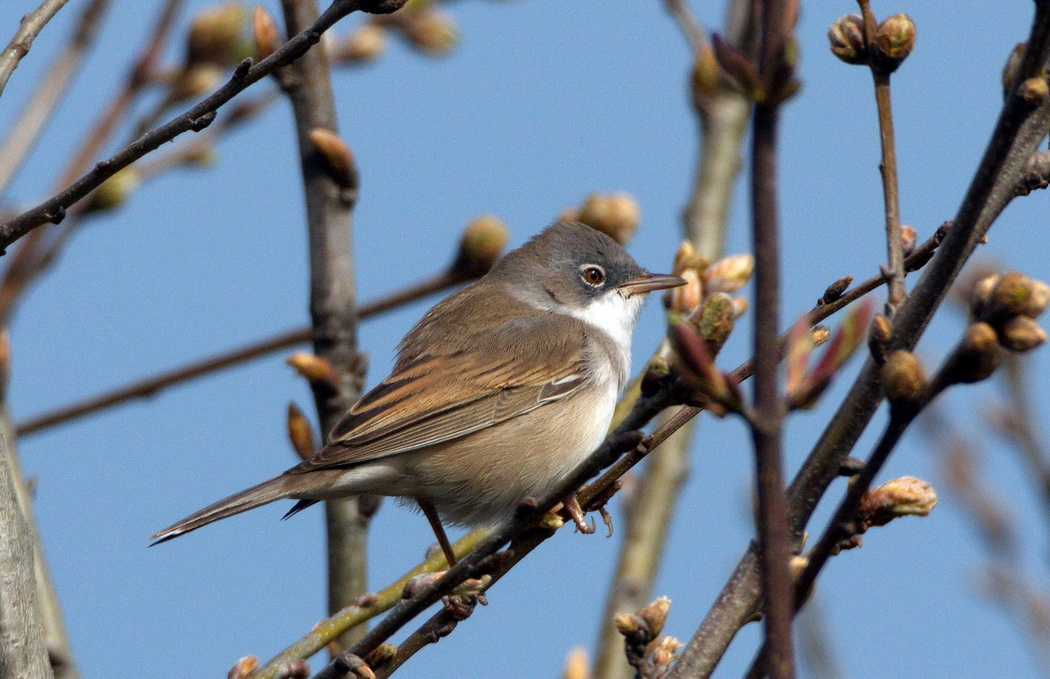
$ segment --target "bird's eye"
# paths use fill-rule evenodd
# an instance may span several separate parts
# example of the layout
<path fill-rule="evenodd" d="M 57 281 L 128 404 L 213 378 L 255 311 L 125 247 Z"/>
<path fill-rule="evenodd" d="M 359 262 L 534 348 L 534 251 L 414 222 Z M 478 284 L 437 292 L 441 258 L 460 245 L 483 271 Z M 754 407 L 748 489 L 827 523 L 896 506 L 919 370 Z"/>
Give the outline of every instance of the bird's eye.
<path fill-rule="evenodd" d="M 588 285 L 592 287 L 597 287 L 605 283 L 606 277 L 604 270 L 599 266 L 591 264 L 581 267 L 581 279 Z"/>

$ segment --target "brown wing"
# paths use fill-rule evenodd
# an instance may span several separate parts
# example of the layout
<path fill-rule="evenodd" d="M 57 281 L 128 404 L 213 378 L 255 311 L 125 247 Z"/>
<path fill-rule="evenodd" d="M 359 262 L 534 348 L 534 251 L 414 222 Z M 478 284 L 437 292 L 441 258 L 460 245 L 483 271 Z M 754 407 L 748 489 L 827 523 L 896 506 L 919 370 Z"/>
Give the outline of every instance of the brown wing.
<path fill-rule="evenodd" d="M 407 362 L 400 363 L 394 373 L 363 397 L 332 430 L 329 446 L 296 469 L 301 471 L 350 465 L 414 450 L 461 437 L 526 413 L 575 393 L 586 381 L 585 365 L 589 342 L 584 333 L 576 331 L 575 319 L 566 319 L 573 331 L 566 333 L 556 331 L 570 329 L 544 327 L 526 337 L 494 332 L 495 342 L 484 355 L 462 350 L 439 356 L 423 354 Z"/>

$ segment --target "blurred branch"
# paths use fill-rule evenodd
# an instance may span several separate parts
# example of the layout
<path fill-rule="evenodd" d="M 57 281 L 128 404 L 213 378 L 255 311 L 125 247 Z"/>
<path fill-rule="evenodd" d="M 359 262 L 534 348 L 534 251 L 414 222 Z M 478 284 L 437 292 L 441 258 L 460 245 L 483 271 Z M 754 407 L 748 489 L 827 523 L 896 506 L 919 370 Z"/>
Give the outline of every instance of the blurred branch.
<path fill-rule="evenodd" d="M 1031 103 L 1015 91 L 1007 97 L 988 146 L 950 230 L 910 296 L 895 315 L 893 348 L 912 349 L 959 271 L 1002 210 L 1015 195 L 1033 153 L 1050 130 L 1050 102 L 1045 99 Z M 789 488 L 792 532 L 800 536 L 816 505 L 838 473 L 841 461 L 849 454 L 881 401 L 876 364 L 870 358 Z M 759 600 L 754 544 L 746 552 L 669 675 L 669 679 L 709 676 L 738 630 L 754 617 Z M 1050 51 L 1050 2 L 1039 0 L 1019 78 L 1024 83 L 1030 78 L 1040 79 Z"/>
<path fill-rule="evenodd" d="M 80 67 L 87 52 L 93 43 L 104 16 L 109 7 L 110 0 L 90 0 L 81 13 L 72 36 L 38 81 L 37 88 L 14 124 L 10 127 L 0 151 L 0 196 L 4 193 L 13 178 L 21 167 L 23 161 L 35 143 Z"/>
<path fill-rule="evenodd" d="M 616 568 L 600 621 L 599 640 L 595 653 L 594 679 L 629 679 L 634 673 L 623 651 L 623 638 L 612 623 L 614 614 L 638 610 L 649 601 L 678 499 L 689 471 L 689 456 L 695 423 L 690 422 L 673 435 L 648 462 L 636 485 L 632 502 L 624 504 L 624 533 Z M 711 261 L 721 258 L 724 252 L 729 211 L 737 178 L 742 167 L 741 150 L 752 103 L 724 82 L 707 92 L 707 82 L 696 76 L 700 69 L 711 66 L 713 54 L 703 28 L 685 0 L 665 0 L 665 7 L 681 29 L 692 50 L 693 66 L 689 73 L 693 106 L 699 126 L 696 171 L 690 195 L 682 215 L 684 234 L 700 255 Z M 747 21 L 728 21 L 730 41 L 743 42 L 750 19 L 751 3 L 747 3 Z"/>
<path fill-rule="evenodd" d="M 1045 510 L 1050 518 L 1050 463 L 1043 437 L 1038 424 L 1038 416 L 1033 406 L 1031 386 L 1026 368 L 1027 358 L 1010 354 L 1004 360 L 1002 377 L 1007 389 L 1007 403 L 1000 410 L 998 428 L 1019 451 L 1028 467 L 1030 477 L 1038 486 Z"/>
<path fill-rule="evenodd" d="M 155 395 L 164 389 L 312 340 L 312 328 L 304 326 L 253 342 L 237 349 L 217 354 L 101 394 L 30 417 L 16 425 L 18 436 L 27 435 L 98 412 L 131 400 Z M 472 278 L 463 272 L 451 269 L 396 292 L 359 306 L 359 317 L 365 319 L 443 290 Z"/>
<path fill-rule="evenodd" d="M 2 95 L 8 81 L 21 60 L 29 51 L 34 40 L 55 14 L 65 5 L 68 0 L 44 0 L 38 8 L 22 17 L 21 24 L 8 46 L 0 55 L 0 95 Z"/>
<path fill-rule="evenodd" d="M 182 4 L 183 0 L 167 0 L 142 51 L 130 69 L 121 88 L 111 101 L 75 154 L 57 183 L 56 191 L 72 182 L 88 168 L 111 138 L 137 96 L 149 81 L 149 75 L 155 68 Z M 0 286 L 0 323 L 7 325 L 17 301 L 29 286 L 54 260 L 57 253 L 79 225 L 84 214 L 83 209 L 75 212 L 56 237 L 47 239 L 50 228 L 38 229 L 23 241 L 5 270 Z"/>
<path fill-rule="evenodd" d="M 1002 494 L 988 484 L 979 468 L 976 439 L 966 436 L 948 415 L 945 407 L 933 407 L 924 412 L 920 422 L 920 432 L 924 434 L 933 448 L 944 478 L 980 539 L 989 559 L 983 571 L 985 592 L 1020 623 L 1021 629 L 1026 630 L 1044 675 L 1050 676 L 1050 611 L 1045 592 L 1040 591 L 1027 580 L 1019 550 L 1020 537 L 1014 521 L 999 499 Z M 1014 356 L 1004 362 L 1008 382 L 1010 370 L 1021 363 Z"/>
<path fill-rule="evenodd" d="M 322 49 L 310 50 L 277 77 L 292 105 L 304 185 L 309 247 L 310 275 L 310 310 L 314 353 L 331 365 L 338 382 L 334 385 L 311 383 L 323 441 L 327 441 L 330 432 L 360 397 L 362 363 L 357 348 L 356 284 L 351 246 L 352 212 L 358 198 L 358 175 L 351 152 L 340 139 L 327 59 Z M 378 497 L 362 496 L 325 501 L 328 565 L 328 610 L 331 615 L 352 604 L 367 588 L 367 542 L 370 519 L 378 507 Z M 319 19 L 316 0 L 281 0 L 288 35 L 300 34 Z M 333 145 L 341 144 L 337 151 L 327 150 L 316 140 L 318 131 L 329 135 Z M 340 637 L 339 642 L 344 648 L 361 636 L 355 629 Z M 340 173 L 331 154 L 342 151 Z"/>
<path fill-rule="evenodd" d="M 319 41 L 322 34 L 342 18 L 355 11 L 386 13 L 394 11 L 403 4 L 403 0 L 334 0 L 325 12 L 310 26 L 297 34 L 264 60 L 253 66 L 250 58 L 243 61 L 234 71 L 230 80 L 213 93 L 181 115 L 147 133 L 109 158 L 96 164 L 94 168 L 61 192 L 37 206 L 0 225 L 0 248 L 5 248 L 40 225 L 47 223 L 59 223 L 65 215 L 66 210 L 120 170 L 167 142 L 186 132 L 203 130 L 214 120 L 216 111 L 243 90 L 262 79 L 278 68 L 292 63 Z"/>

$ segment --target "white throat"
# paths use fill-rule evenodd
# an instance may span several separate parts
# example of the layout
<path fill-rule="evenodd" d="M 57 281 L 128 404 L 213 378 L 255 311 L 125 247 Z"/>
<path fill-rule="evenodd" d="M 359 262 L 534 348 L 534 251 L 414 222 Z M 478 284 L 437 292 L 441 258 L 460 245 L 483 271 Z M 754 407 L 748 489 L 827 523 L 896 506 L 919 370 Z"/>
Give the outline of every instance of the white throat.
<path fill-rule="evenodd" d="M 643 295 L 634 295 L 626 296 L 615 290 L 606 293 L 591 301 L 583 308 L 562 307 L 563 312 L 573 316 L 603 331 L 623 351 L 629 353 L 633 331 L 644 299 Z"/>
<path fill-rule="evenodd" d="M 644 295 L 625 295 L 617 291 L 610 291 L 591 301 L 583 308 L 572 308 L 564 304 L 558 311 L 572 316 L 603 332 L 615 345 L 619 351 L 618 366 L 610 366 L 616 374 L 624 370 L 623 376 L 617 375 L 617 390 L 621 388 L 630 364 L 630 350 L 633 331 L 642 305 L 645 299 Z"/>

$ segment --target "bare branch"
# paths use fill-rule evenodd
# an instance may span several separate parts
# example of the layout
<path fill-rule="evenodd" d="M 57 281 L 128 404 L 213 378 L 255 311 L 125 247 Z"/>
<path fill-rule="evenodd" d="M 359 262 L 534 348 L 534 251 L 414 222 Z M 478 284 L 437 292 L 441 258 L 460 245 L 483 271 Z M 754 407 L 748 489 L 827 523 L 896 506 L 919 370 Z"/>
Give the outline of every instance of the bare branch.
<path fill-rule="evenodd" d="M 37 140 L 81 65 L 96 36 L 111 0 L 91 0 L 83 9 L 77 22 L 73 35 L 40 78 L 36 90 L 9 131 L 0 150 L 0 196 L 4 192 L 20 168 L 23 161 Z"/>
<path fill-rule="evenodd" d="M 55 14 L 66 4 L 69 0 L 44 0 L 37 9 L 23 16 L 20 26 L 8 46 L 0 55 L 0 95 L 2 95 L 8 81 L 21 60 L 29 51 L 34 40 Z"/>
<path fill-rule="evenodd" d="M 120 170 L 167 142 L 186 132 L 203 130 L 214 120 L 216 111 L 243 90 L 262 79 L 278 68 L 296 60 L 320 40 L 321 35 L 340 19 L 357 10 L 372 12 L 390 12 L 400 7 L 404 0 L 334 0 L 327 10 L 313 24 L 296 35 L 270 56 L 254 66 L 249 58 L 243 61 L 235 70 L 230 80 L 213 93 L 181 115 L 154 129 L 109 158 L 100 162 L 90 171 L 67 188 L 34 208 L 0 225 L 0 248 L 4 249 L 35 228 L 46 223 L 59 223 L 63 218 L 66 210 Z"/>

